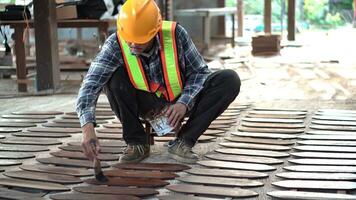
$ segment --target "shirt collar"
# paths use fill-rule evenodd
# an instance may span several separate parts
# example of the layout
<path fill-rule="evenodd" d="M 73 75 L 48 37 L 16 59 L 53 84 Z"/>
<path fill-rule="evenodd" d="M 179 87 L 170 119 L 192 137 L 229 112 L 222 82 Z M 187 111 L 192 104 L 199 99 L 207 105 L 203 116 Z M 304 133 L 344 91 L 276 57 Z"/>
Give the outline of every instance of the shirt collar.
<path fill-rule="evenodd" d="M 153 54 L 157 54 L 158 51 L 161 50 L 161 46 L 160 41 L 158 35 L 157 36 L 156 34 L 155 39 L 153 46 L 150 50 L 149 52 L 144 52 L 139 55 L 142 56 L 143 56 L 147 58 L 153 55 Z"/>

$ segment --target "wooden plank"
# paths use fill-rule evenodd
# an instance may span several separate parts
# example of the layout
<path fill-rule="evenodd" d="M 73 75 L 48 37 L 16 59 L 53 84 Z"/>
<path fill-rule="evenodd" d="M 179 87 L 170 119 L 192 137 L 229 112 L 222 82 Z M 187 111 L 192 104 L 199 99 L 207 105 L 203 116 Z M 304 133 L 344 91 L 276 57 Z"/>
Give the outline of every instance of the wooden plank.
<path fill-rule="evenodd" d="M 286 151 L 291 150 L 291 147 L 279 145 L 275 145 L 267 144 L 269 145 L 259 144 L 246 143 L 230 142 L 224 142 L 218 144 L 224 147 L 232 148 L 249 149 L 267 150 L 282 151 Z"/>
<path fill-rule="evenodd" d="M 10 114 L 17 115 L 43 115 L 47 116 L 60 115 L 64 113 L 60 111 L 39 111 L 33 110 L 35 111 L 21 111 L 13 112 Z"/>
<path fill-rule="evenodd" d="M 232 120 L 236 121 L 237 120 L 237 116 L 220 116 L 215 119 L 216 120 Z"/>
<path fill-rule="evenodd" d="M 8 178 L 0 178 L 0 185 L 10 187 L 17 187 L 22 188 L 35 189 L 49 191 L 69 191 L 70 189 L 60 184 L 52 183 L 45 183 L 37 181 L 32 181 L 16 179 Z"/>
<path fill-rule="evenodd" d="M 13 136 L 20 137 L 26 137 L 43 138 L 58 138 L 71 137 L 71 135 L 66 133 L 53 133 L 37 132 L 19 132 L 15 133 L 12 133 Z"/>
<path fill-rule="evenodd" d="M 263 128 L 267 128 L 284 129 L 292 129 L 305 128 L 305 125 L 303 124 L 295 124 L 277 123 L 271 123 L 265 122 L 261 123 L 255 122 L 242 122 L 241 125 L 247 127 Z"/>
<path fill-rule="evenodd" d="M 215 160 L 227 161 L 236 162 L 252 163 L 265 164 L 279 164 L 283 163 L 283 161 L 278 159 L 265 157 L 247 156 L 235 155 L 217 154 L 206 154 L 205 157 Z"/>
<path fill-rule="evenodd" d="M 268 192 L 267 195 L 277 198 L 282 199 L 304 200 L 340 200 L 355 200 L 356 198 L 354 195 L 342 194 L 322 192 L 311 192 L 297 191 L 293 191 L 287 190 L 289 191 L 276 191 Z"/>
<path fill-rule="evenodd" d="M 231 125 L 217 124 L 210 124 L 208 128 L 209 129 L 214 129 L 229 130 L 232 126 Z"/>
<path fill-rule="evenodd" d="M 297 137 L 300 139 L 311 140 L 332 140 L 355 141 L 356 139 L 356 134 L 355 136 L 351 135 L 302 135 Z"/>
<path fill-rule="evenodd" d="M 313 124 L 308 127 L 312 129 L 327 130 L 344 131 L 355 131 L 356 133 L 356 127 L 350 126 L 341 126 L 325 125 L 317 125 Z"/>
<path fill-rule="evenodd" d="M 80 178 L 73 176 L 68 175 L 52 174 L 39 172 L 23 171 L 10 171 L 12 172 L 8 172 L 2 173 L 6 176 L 12 178 L 25 179 L 35 181 L 39 181 L 56 183 L 61 184 L 75 184 L 82 183 L 82 181 Z"/>
<path fill-rule="evenodd" d="M 115 154 L 119 154 L 123 152 L 123 148 L 109 147 L 101 147 L 100 149 L 100 153 L 106 153 Z M 59 149 L 66 150 L 66 151 L 83 152 L 82 146 L 60 146 Z"/>
<path fill-rule="evenodd" d="M 23 128 L 32 127 L 36 127 L 36 124 L 32 123 L 28 123 L 12 122 L 0 122 L 0 127 L 19 127 Z"/>
<path fill-rule="evenodd" d="M 45 165 L 21 165 L 20 168 L 24 170 L 36 172 L 41 172 L 55 174 L 69 175 L 81 177 L 84 176 L 89 176 L 93 175 L 93 172 L 90 171 L 85 169 L 77 168 L 62 167 Z"/>
<path fill-rule="evenodd" d="M 356 171 L 356 167 L 354 166 L 329 166 L 311 165 L 297 165 L 293 166 L 288 166 L 282 167 L 285 169 L 290 171 L 309 172 L 317 172 L 334 173 L 355 173 Z"/>
<path fill-rule="evenodd" d="M 304 158 L 302 159 L 297 159 L 287 160 L 291 163 L 295 164 L 310 165 L 334 165 L 351 166 L 356 166 L 356 160 L 344 159 L 329 159 L 331 158 L 325 159 L 316 159 Z"/>
<path fill-rule="evenodd" d="M 276 174 L 277 177 L 279 177 L 287 179 L 296 179 L 316 180 L 333 180 L 337 181 L 337 180 L 341 181 L 345 180 L 347 181 L 351 181 L 356 180 L 356 174 L 350 173 L 319 173 L 301 172 L 284 172 Z"/>
<path fill-rule="evenodd" d="M 276 139 L 295 139 L 299 136 L 287 134 L 283 134 L 265 133 L 247 132 L 232 132 L 231 134 L 236 136 L 247 137 L 259 138 Z"/>
<path fill-rule="evenodd" d="M 264 139 L 254 138 L 244 137 L 233 136 L 229 137 L 225 137 L 226 140 L 233 142 L 242 142 L 251 143 L 264 144 L 281 145 L 291 145 L 295 143 L 294 141 L 290 140 L 272 139 Z"/>
<path fill-rule="evenodd" d="M 355 122 L 351 121 L 345 121 L 329 120 L 312 120 L 311 122 L 312 124 L 327 125 L 344 126 L 356 126 L 356 120 Z"/>
<path fill-rule="evenodd" d="M 31 153 L 27 153 L 11 152 L 0 152 L 0 159 L 23 159 L 34 158 L 35 156 L 35 155 Z"/>
<path fill-rule="evenodd" d="M 99 194 L 91 194 L 73 193 L 67 193 L 65 194 L 55 194 L 50 196 L 51 199 L 56 200 L 89 200 L 87 199 L 94 200 L 104 200 L 102 199 L 109 200 L 139 200 L 140 198 L 134 196 L 124 195 L 117 195 Z"/>
<path fill-rule="evenodd" d="M 98 141 L 100 142 L 100 146 L 103 147 L 125 147 L 127 146 L 125 142 L 119 141 L 113 141 L 107 140 L 109 141 L 103 140 Z M 73 146 L 81 146 L 82 143 L 80 142 L 69 142 L 68 145 Z"/>
<path fill-rule="evenodd" d="M 332 116 L 326 115 L 328 116 L 320 115 L 316 115 L 312 116 L 313 119 L 322 120 L 327 120 L 332 121 L 330 120 L 341 121 L 347 121 L 356 122 L 356 117 L 348 117 L 336 116 Z"/>
<path fill-rule="evenodd" d="M 49 164 L 62 166 L 75 167 L 93 168 L 93 163 L 92 161 L 84 160 L 79 160 L 62 158 L 54 157 L 49 157 L 47 158 L 37 158 L 36 160 L 41 163 L 45 164 Z M 101 167 L 105 168 L 110 166 L 107 163 L 101 162 Z"/>
<path fill-rule="evenodd" d="M 193 184 L 198 184 L 207 185 L 229 187 L 254 187 L 263 186 L 263 183 L 258 181 L 246 179 L 230 178 L 214 177 L 202 176 L 192 175 L 188 175 L 190 176 L 186 176 L 177 178 L 177 180 L 188 183 Z"/>
<path fill-rule="evenodd" d="M 227 131 L 221 130 L 214 129 L 216 130 L 212 129 L 208 129 L 202 134 L 207 135 L 214 135 L 212 136 L 223 134 Z"/>
<path fill-rule="evenodd" d="M 310 151 L 327 152 L 339 152 L 352 153 L 356 153 L 356 147 L 349 147 L 331 146 L 314 146 L 305 145 L 301 146 L 296 146 L 293 148 L 302 151 Z"/>
<path fill-rule="evenodd" d="M 173 179 L 179 176 L 174 173 L 170 172 L 153 171 L 149 171 L 145 170 L 146 171 L 135 170 L 115 169 L 113 170 L 108 170 L 104 171 L 104 174 L 109 177 L 113 177 L 130 178 L 140 178 L 155 179 L 159 179 L 166 180 Z"/>
<path fill-rule="evenodd" d="M 219 116 L 228 117 L 238 117 L 239 114 L 241 114 L 237 112 L 233 113 L 225 112 L 223 113 Z"/>
<path fill-rule="evenodd" d="M 324 146 L 356 146 L 356 141 L 333 141 L 315 140 L 304 140 L 300 141 L 297 141 L 298 144 L 307 145 L 313 145 L 318 146 L 318 145 L 322 146 L 326 145 Z"/>
<path fill-rule="evenodd" d="M 73 187 L 73 190 L 79 192 L 83 193 L 96 194 L 105 194 L 124 195 L 134 195 L 139 197 L 143 197 L 150 196 L 158 194 L 158 191 L 155 190 L 151 188 L 137 188 L 121 187 L 109 186 L 111 187 L 103 186 L 98 186 L 92 185 L 90 186 L 85 186 Z"/>
<path fill-rule="evenodd" d="M 99 128 L 95 130 L 99 133 L 103 133 L 116 134 L 120 133 L 121 135 L 123 132 L 123 130 L 118 128 Z"/>
<path fill-rule="evenodd" d="M 59 133 L 67 133 L 72 134 L 77 133 L 81 133 L 82 130 L 79 128 L 45 128 L 38 127 L 34 128 L 31 128 L 27 129 L 28 131 L 33 132 L 42 132 Z"/>
<path fill-rule="evenodd" d="M 279 123 L 296 124 L 294 123 L 299 124 L 303 124 L 304 122 L 304 120 L 298 119 L 280 119 L 276 118 L 278 119 L 272 118 L 252 118 L 246 117 L 241 119 L 243 120 L 241 121 L 252 122 L 269 123 Z"/>
<path fill-rule="evenodd" d="M 48 121 L 47 119 L 0 119 L 0 122 L 8 122 L 23 123 L 44 123 Z"/>
<path fill-rule="evenodd" d="M 103 127 L 106 128 L 117 128 L 122 129 L 122 124 L 120 123 L 117 123 L 113 124 L 103 124 Z"/>
<path fill-rule="evenodd" d="M 56 157 L 68 158 L 72 159 L 87 160 L 89 159 L 81 152 L 77 152 L 69 151 L 59 150 L 61 151 L 54 152 L 50 152 L 50 154 Z M 118 155 L 110 154 L 99 154 L 98 157 L 99 160 L 104 161 L 115 161 L 119 160 L 119 156 Z"/>
<path fill-rule="evenodd" d="M 302 112 L 306 114 L 307 114 L 308 111 L 305 109 L 300 108 L 296 109 L 280 108 L 276 108 L 260 107 L 257 107 L 253 108 L 253 110 L 270 111 L 286 111 L 290 112 L 288 111 L 295 112 Z"/>
<path fill-rule="evenodd" d="M 329 113 L 345 113 L 356 114 L 356 110 L 352 110 L 336 109 L 318 109 L 318 112 Z"/>
<path fill-rule="evenodd" d="M 43 145 L 47 146 L 48 145 L 56 145 L 61 144 L 63 143 L 57 140 L 42 139 L 36 138 L 38 139 L 16 138 L 13 137 L 14 138 L 9 138 L 5 140 L 0 141 L 0 143 L 7 144 L 14 144 L 31 145 Z"/>
<path fill-rule="evenodd" d="M 108 177 L 108 181 L 104 183 L 97 180 L 93 178 L 94 179 L 86 179 L 85 182 L 86 183 L 93 185 L 100 185 L 117 186 L 132 187 L 130 186 L 143 187 L 147 187 L 151 188 L 152 187 L 154 188 L 159 187 L 163 187 L 170 184 L 168 182 L 158 179 L 150 179 L 126 178 Z"/>
<path fill-rule="evenodd" d="M 141 170 L 162 171 L 169 171 L 174 172 L 186 170 L 191 168 L 190 167 L 186 165 L 181 164 L 163 163 L 135 163 L 129 164 L 131 163 L 120 163 L 113 165 L 113 167 L 121 169 Z"/>
<path fill-rule="evenodd" d="M 41 193 L 24 192 L 12 189 L 9 189 L 1 187 L 0 190 L 0 199 L 5 199 L 22 200 L 39 200 L 44 199 L 41 197 L 45 194 Z"/>
<path fill-rule="evenodd" d="M 356 153 L 339 153 L 321 152 L 293 152 L 290 154 L 296 157 L 309 158 L 322 158 L 333 159 L 331 158 L 340 159 L 352 159 L 356 158 Z"/>
<path fill-rule="evenodd" d="M 115 116 L 95 116 L 96 120 L 108 120 L 115 119 Z M 78 119 L 78 116 L 74 115 L 64 115 L 62 116 L 61 117 L 61 118 L 66 119 Z"/>
<path fill-rule="evenodd" d="M 119 140 L 123 139 L 123 135 L 121 134 L 116 133 L 114 134 L 110 134 L 106 133 L 102 134 L 103 133 L 97 133 L 96 135 L 98 139 L 107 139 L 112 140 L 110 139 L 115 140 Z"/>
<path fill-rule="evenodd" d="M 55 118 L 55 115 L 2 115 L 2 118 L 11 119 L 50 119 Z"/>
<path fill-rule="evenodd" d="M 255 114 L 251 113 L 247 115 L 244 117 L 251 118 L 258 118 L 275 119 L 305 119 L 306 117 L 306 115 L 286 115 L 270 114 Z"/>
<path fill-rule="evenodd" d="M 62 128 L 81 128 L 81 125 L 80 124 L 66 123 L 45 123 L 43 124 L 42 125 L 42 126 L 47 127 Z"/>
<path fill-rule="evenodd" d="M 217 196 L 226 198 L 227 197 L 237 198 L 258 196 L 258 193 L 249 190 L 241 189 L 234 188 L 233 190 L 230 188 L 219 187 L 211 186 L 194 185 L 184 184 L 181 184 L 177 185 L 172 185 L 166 186 L 167 189 L 176 192 L 198 195 L 206 195 Z"/>
<path fill-rule="evenodd" d="M 270 157 L 275 158 L 280 158 L 287 157 L 290 155 L 287 153 L 279 152 L 260 150 L 255 150 L 237 149 L 228 149 L 224 148 L 226 149 L 215 149 L 216 152 L 227 154 L 240 155 L 258 156 Z"/>
<path fill-rule="evenodd" d="M 59 123 L 74 124 L 80 124 L 79 119 L 55 119 L 51 121 L 55 123 Z M 105 120 L 100 120 L 96 119 L 96 123 L 99 124 L 103 124 L 108 122 Z"/>
<path fill-rule="evenodd" d="M 287 180 L 283 181 L 273 182 L 272 185 L 285 188 L 292 189 L 309 189 L 328 190 L 351 190 L 356 189 L 356 183 L 349 181 L 325 181 L 305 180 Z"/>
<path fill-rule="evenodd" d="M 5 137 L 6 136 L 0 135 L 0 139 L 4 139 Z"/>
<path fill-rule="evenodd" d="M 232 170 L 222 169 L 204 168 L 194 168 L 184 171 L 191 174 L 192 174 L 204 176 L 223 177 L 232 178 L 265 178 L 269 176 L 268 174 L 260 172 L 249 171 L 243 170 Z"/>
<path fill-rule="evenodd" d="M 256 114 L 273 115 L 285 115 L 289 116 L 298 115 L 305 115 L 308 113 L 305 111 L 295 111 L 279 110 L 251 110 L 253 111 L 249 111 L 248 114 Z"/>
<path fill-rule="evenodd" d="M 204 161 L 199 161 L 196 163 L 206 167 L 216 168 L 227 169 L 249 170 L 256 171 L 272 171 L 276 169 L 277 168 L 268 165 L 262 164 L 254 164 L 246 163 L 230 162 L 224 161 L 206 160 L 202 160 Z"/>
<path fill-rule="evenodd" d="M 0 133 L 10 133 L 21 132 L 22 130 L 23 129 L 15 128 L 0 128 Z"/>
<path fill-rule="evenodd" d="M 13 145 L 4 144 L 0 145 L 0 151 L 4 151 L 19 152 L 35 152 L 48 151 L 49 149 L 47 147 L 43 146 L 25 145 Z"/>
<path fill-rule="evenodd" d="M 201 135 L 198 139 L 198 142 L 207 142 L 212 140 L 216 138 L 217 137 L 205 135 Z M 155 137 L 154 140 L 158 142 L 166 142 L 176 139 L 176 137 L 170 137 L 164 136 L 166 137 Z"/>
<path fill-rule="evenodd" d="M 354 113 L 350 113 L 334 112 L 335 113 L 327 112 L 316 112 L 313 114 L 321 116 L 326 116 L 341 117 L 356 117 L 356 114 Z"/>
<path fill-rule="evenodd" d="M 356 135 L 356 132 L 350 131 L 333 131 L 317 130 L 310 130 L 305 133 L 309 134 L 322 135 Z"/>
<path fill-rule="evenodd" d="M 301 128 L 297 129 L 292 129 L 274 128 L 260 128 L 242 127 L 241 126 L 237 129 L 240 131 L 245 132 L 254 132 L 271 133 L 275 133 L 290 134 L 294 134 L 303 133 L 305 129 Z"/>
<path fill-rule="evenodd" d="M 203 197 L 195 196 L 191 195 L 187 194 L 189 195 L 182 194 L 174 193 L 175 194 L 158 196 L 156 197 L 160 200 L 183 200 L 181 199 L 188 200 L 221 200 L 221 198 L 217 198 Z"/>
<path fill-rule="evenodd" d="M 213 124 L 217 124 L 215 125 L 222 124 L 229 125 L 233 125 L 237 122 L 234 120 L 225 120 L 219 119 L 221 120 L 215 120 L 210 123 Z"/>
<path fill-rule="evenodd" d="M 22 163 L 22 161 L 14 160 L 1 160 L 0 165 L 0 167 L 8 166 L 21 165 Z"/>

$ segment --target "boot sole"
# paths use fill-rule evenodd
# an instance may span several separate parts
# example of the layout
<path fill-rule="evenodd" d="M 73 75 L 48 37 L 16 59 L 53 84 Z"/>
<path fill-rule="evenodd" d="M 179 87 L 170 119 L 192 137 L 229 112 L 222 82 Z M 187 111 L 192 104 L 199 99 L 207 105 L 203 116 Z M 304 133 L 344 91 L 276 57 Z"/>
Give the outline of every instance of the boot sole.
<path fill-rule="evenodd" d="M 184 158 L 174 154 L 170 153 L 169 156 L 174 159 L 180 162 L 186 163 L 189 164 L 197 164 L 195 163 L 199 160 L 195 159 L 192 159 Z"/>
<path fill-rule="evenodd" d="M 137 159 L 128 161 L 124 160 L 123 159 L 122 161 L 120 156 L 119 163 L 138 163 L 145 159 L 149 157 L 149 154 L 145 156 Z"/>

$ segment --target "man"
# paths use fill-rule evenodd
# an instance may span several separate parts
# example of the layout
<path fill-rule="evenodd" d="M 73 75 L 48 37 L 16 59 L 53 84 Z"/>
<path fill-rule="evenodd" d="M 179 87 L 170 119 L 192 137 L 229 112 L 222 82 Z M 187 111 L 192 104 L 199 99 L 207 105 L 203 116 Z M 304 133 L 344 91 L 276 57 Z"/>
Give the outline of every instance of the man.
<path fill-rule="evenodd" d="M 99 152 L 99 143 L 95 134 L 95 107 L 97 99 L 102 89 L 105 88 L 108 99 L 113 110 L 122 123 L 123 129 L 123 138 L 128 145 L 120 159 L 120 163 L 136 163 L 148 157 L 150 148 L 148 138 L 141 123 L 140 118 L 153 111 L 161 111 L 166 108 L 164 113 L 167 117 L 170 125 L 178 130 L 176 139 L 169 144 L 168 151 L 171 157 L 181 162 L 194 163 L 198 160 L 198 156 L 193 152 L 192 148 L 200 136 L 209 126 L 211 122 L 221 114 L 238 95 L 240 88 L 240 81 L 238 75 L 233 70 L 221 70 L 212 74 L 183 27 L 175 22 L 162 21 L 159 9 L 153 0 L 129 0 L 122 6 L 117 22 L 117 32 L 107 39 L 100 52 L 93 61 L 80 89 L 77 101 L 77 111 L 83 130 L 83 139 L 82 144 L 85 155 L 92 160 Z M 185 116 L 190 116 L 187 121 L 181 128 L 180 125 Z M 96 141 L 97 147 L 92 150 L 91 141 Z"/>

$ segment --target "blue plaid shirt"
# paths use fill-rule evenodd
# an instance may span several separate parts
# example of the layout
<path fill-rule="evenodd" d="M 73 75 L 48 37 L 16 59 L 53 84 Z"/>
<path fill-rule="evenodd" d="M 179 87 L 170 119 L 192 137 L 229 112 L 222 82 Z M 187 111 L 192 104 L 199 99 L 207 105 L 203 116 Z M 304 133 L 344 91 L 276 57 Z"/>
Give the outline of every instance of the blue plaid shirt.
<path fill-rule="evenodd" d="M 95 124 L 95 111 L 96 103 L 101 91 L 111 77 L 115 70 L 119 67 L 124 67 L 124 62 L 122 56 L 121 49 L 117 39 L 116 33 L 114 33 L 106 40 L 101 50 L 92 62 L 79 91 L 76 105 L 76 109 L 82 126 L 90 122 Z M 184 86 L 181 96 L 175 101 L 186 105 L 190 109 L 194 106 L 195 98 L 201 90 L 206 79 L 211 72 L 208 68 L 202 57 L 196 48 L 185 29 L 180 25 L 178 24 L 176 28 L 176 41 L 178 53 L 178 58 Z M 148 57 L 144 56 L 140 56 L 148 81 L 158 83 L 163 86 L 164 83 L 159 51 L 160 47 L 159 40 L 156 40 L 152 50 L 150 52 Z"/>

